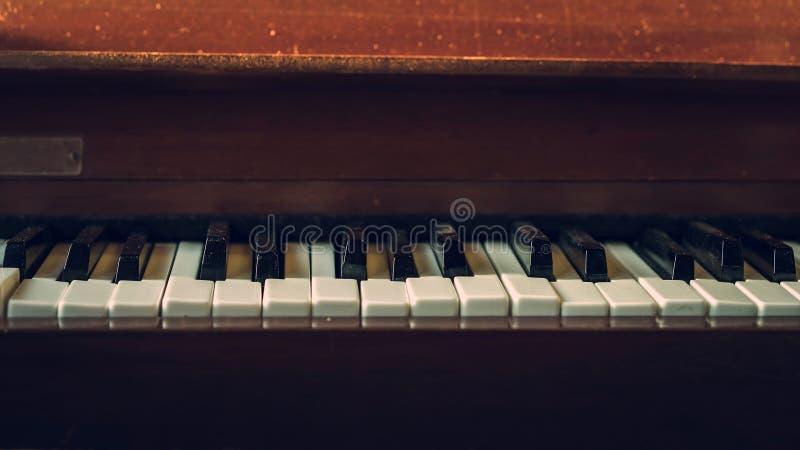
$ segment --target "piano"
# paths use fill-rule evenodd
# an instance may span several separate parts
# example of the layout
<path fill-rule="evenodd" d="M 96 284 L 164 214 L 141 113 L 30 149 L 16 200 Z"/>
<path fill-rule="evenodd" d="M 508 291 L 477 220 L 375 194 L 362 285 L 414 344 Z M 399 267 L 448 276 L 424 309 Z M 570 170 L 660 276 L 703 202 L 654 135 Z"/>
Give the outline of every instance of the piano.
<path fill-rule="evenodd" d="M 0 381 L 0 447 L 456 446 L 474 448 L 537 444 L 549 447 L 789 447 L 797 441 L 800 412 L 800 173 L 796 165 L 800 135 L 800 7 L 795 3 L 679 2 L 614 0 L 592 3 L 510 0 L 459 2 L 369 0 L 294 4 L 275 0 L 62 2 L 13 1 L 0 5 Z"/>

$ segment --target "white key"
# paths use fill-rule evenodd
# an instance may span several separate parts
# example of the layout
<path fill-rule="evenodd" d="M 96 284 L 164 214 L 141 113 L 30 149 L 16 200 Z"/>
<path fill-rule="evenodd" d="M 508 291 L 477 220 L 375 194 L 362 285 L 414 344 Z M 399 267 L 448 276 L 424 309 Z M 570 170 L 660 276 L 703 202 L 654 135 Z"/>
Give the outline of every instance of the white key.
<path fill-rule="evenodd" d="M 47 256 L 35 274 L 34 278 L 57 280 L 60 276 L 64 268 L 65 263 L 70 244 L 69 242 L 62 242 L 57 244 L 56 244 Z"/>
<path fill-rule="evenodd" d="M 113 293 L 116 288 L 116 284 L 78 280 L 71 282 L 61 298 L 58 305 L 58 315 L 59 319 L 66 318 L 103 318 L 108 316 L 108 304 Z"/>
<path fill-rule="evenodd" d="M 141 281 L 124 280 L 119 282 L 109 302 L 109 318 L 135 317 L 143 318 L 148 317 L 158 317 L 161 301 L 174 257 L 177 245 L 173 243 L 156 243 L 153 247 Z"/>
<path fill-rule="evenodd" d="M 73 281 L 60 300 L 58 308 L 59 318 L 102 318 L 108 316 L 108 305 L 117 286 L 112 282 L 123 243 L 108 243 L 90 275 L 89 280 L 85 281 L 79 280 Z"/>
<path fill-rule="evenodd" d="M 116 273 L 120 254 L 124 244 L 117 242 L 109 242 L 105 248 L 102 254 L 95 265 L 90 274 L 89 281 L 98 282 L 112 282 Z"/>
<path fill-rule="evenodd" d="M 610 262 L 611 266 L 610 271 L 617 270 L 616 263 L 621 264 L 627 272 L 635 278 L 657 305 L 661 316 L 705 316 L 705 302 L 686 282 L 679 280 L 662 280 L 637 253 L 627 244 L 619 242 L 609 242 L 604 244 L 608 254 L 612 255 L 615 261 Z"/>
<path fill-rule="evenodd" d="M 587 317 L 608 316 L 609 312 L 608 303 L 598 290 L 593 283 L 582 281 L 579 276 L 558 246 L 554 244 L 551 245 L 554 276 L 557 280 L 551 284 L 561 300 L 561 317 Z"/>
<path fill-rule="evenodd" d="M 609 278 L 623 277 L 628 274 L 635 278 L 660 278 L 656 272 L 647 264 L 627 243 L 611 241 L 603 244 L 606 250 L 607 255 L 611 254 L 619 265 L 613 263 L 609 269 Z M 620 265 L 624 268 L 626 274 L 619 274 L 613 272 L 619 269 Z"/>
<path fill-rule="evenodd" d="M 207 280 L 200 280 L 196 278 L 198 273 L 203 251 L 203 244 L 199 242 L 181 241 L 178 246 L 169 279 L 164 294 L 162 305 L 162 316 L 167 318 L 186 317 L 210 317 L 212 305 L 214 282 Z"/>
<path fill-rule="evenodd" d="M 252 251 L 250 245 L 246 243 L 234 243 L 229 246 L 226 271 L 226 280 L 252 280 Z"/>
<path fill-rule="evenodd" d="M 613 252 L 607 251 L 606 256 L 608 272 L 610 281 L 595 283 L 598 289 L 606 299 L 609 305 L 609 313 L 610 317 L 632 316 L 645 317 L 655 316 L 657 312 L 657 306 L 648 293 L 638 283 L 633 276 L 617 258 Z"/>
<path fill-rule="evenodd" d="M 213 294 L 212 313 L 213 317 L 259 317 L 261 313 L 261 283 L 251 281 L 252 275 L 252 254 L 249 244 L 236 243 L 229 246 L 225 281 L 216 281 Z"/>
<path fill-rule="evenodd" d="M 376 244 L 370 244 L 367 255 L 367 280 L 360 281 L 361 295 L 361 317 L 407 317 L 409 313 L 409 306 L 405 283 L 401 281 L 391 281 L 387 255 L 384 249 L 379 249 Z"/>
<path fill-rule="evenodd" d="M 8 300 L 8 318 L 56 318 L 58 314 L 58 304 L 69 283 L 57 281 L 63 269 L 70 243 L 64 242 L 56 244 L 47 256 L 33 278 L 24 280 Z"/>
<path fill-rule="evenodd" d="M 681 280 L 666 280 L 659 278 L 640 278 L 639 283 L 650 295 L 658 305 L 660 315 L 664 317 L 690 316 L 701 317 L 705 315 L 706 305 L 702 297 L 685 282 Z"/>
<path fill-rule="evenodd" d="M 691 280 L 690 284 L 704 299 L 707 305 L 707 312 L 709 317 L 752 317 L 756 315 L 757 311 L 754 303 L 741 291 L 732 283 L 721 282 L 716 280 L 697 263 L 695 261 L 695 279 Z"/>
<path fill-rule="evenodd" d="M 320 243 L 312 245 L 311 254 L 311 275 L 312 313 L 313 317 L 358 317 L 360 309 L 360 303 L 358 285 L 355 279 L 335 279 L 335 257 L 331 243 Z"/>
<path fill-rule="evenodd" d="M 299 243 L 288 243 L 284 255 L 284 279 L 266 279 L 264 285 L 262 312 L 264 317 L 309 317 L 311 308 L 310 267 L 309 254 L 305 246 Z"/>
<path fill-rule="evenodd" d="M 16 290 L 19 284 L 20 277 L 18 268 L 6 268 L 0 267 L 0 318 L 3 317 L 6 307 L 7 302 L 12 295 Z"/>
<path fill-rule="evenodd" d="M 419 278 L 407 278 L 406 283 L 406 288 L 411 314 L 416 317 L 456 317 L 459 313 L 459 305 L 458 296 L 451 280 L 442 276 L 433 252 L 428 243 L 419 243 L 415 247 L 413 255 Z"/>
<path fill-rule="evenodd" d="M 0 267 L 2 267 L 4 258 L 7 241 L 6 239 L 0 239 Z"/>
<path fill-rule="evenodd" d="M 507 316 L 509 300 L 508 296 L 492 266 L 490 261 L 483 248 L 479 243 L 466 243 L 465 248 L 465 254 L 469 266 L 474 275 L 470 277 L 459 276 L 454 278 L 454 286 L 459 297 L 461 317 L 476 317 Z"/>
<path fill-rule="evenodd" d="M 800 316 L 800 300 L 794 296 L 790 290 L 784 289 L 781 284 L 772 282 L 767 280 L 748 280 L 736 282 L 736 286 L 755 304 L 760 317 L 791 316 Z"/>
<path fill-rule="evenodd" d="M 261 288 L 260 283 L 247 280 L 235 279 L 230 280 L 217 281 L 214 288 L 213 299 L 213 317 L 259 317 L 261 312 Z"/>
<path fill-rule="evenodd" d="M 484 248 L 500 278 L 511 300 L 511 316 L 558 316 L 560 312 L 560 299 L 546 278 L 540 278 L 528 277 L 508 243 L 497 241 L 485 243 Z"/>

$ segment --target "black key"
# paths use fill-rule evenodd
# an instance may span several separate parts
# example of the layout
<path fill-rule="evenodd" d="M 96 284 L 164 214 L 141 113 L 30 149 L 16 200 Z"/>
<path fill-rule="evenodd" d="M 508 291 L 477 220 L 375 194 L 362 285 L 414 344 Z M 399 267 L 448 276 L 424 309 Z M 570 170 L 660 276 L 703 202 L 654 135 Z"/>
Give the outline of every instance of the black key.
<path fill-rule="evenodd" d="M 114 281 L 115 283 L 123 280 L 136 281 L 140 281 L 144 271 L 149 254 L 150 247 L 148 244 L 148 238 L 146 234 L 137 232 L 129 235 L 121 251 Z"/>
<path fill-rule="evenodd" d="M 512 247 L 515 254 L 521 263 L 526 273 L 530 277 L 539 277 L 554 281 L 551 245 L 550 239 L 539 229 L 528 223 L 517 222 L 513 225 L 514 233 L 512 241 Z"/>
<path fill-rule="evenodd" d="M 689 281 L 694 279 L 694 259 L 690 252 L 673 239 L 666 233 L 660 230 L 651 228 L 645 230 L 638 241 L 634 243 L 634 248 L 639 254 L 658 275 L 664 279 Z"/>
<path fill-rule="evenodd" d="M 743 244 L 744 256 L 747 261 L 767 279 L 774 282 L 791 281 L 797 281 L 793 251 L 791 247 L 768 234 L 752 228 L 742 228 L 740 236 Z"/>
<path fill-rule="evenodd" d="M 258 282 L 263 282 L 267 279 L 273 279 L 282 278 L 284 260 L 280 245 L 278 245 L 265 233 L 257 234 L 257 239 L 253 253 L 253 271 L 252 280 Z"/>
<path fill-rule="evenodd" d="M 344 237 L 344 241 L 339 243 L 338 250 L 338 274 L 340 278 L 359 280 L 367 280 L 367 250 L 363 235 L 363 229 L 358 226 L 350 226 Z"/>
<path fill-rule="evenodd" d="M 432 244 L 432 248 L 442 273 L 444 277 L 452 278 L 458 276 L 468 276 L 472 274 L 467 263 L 464 251 L 464 244 L 460 239 L 456 230 L 449 224 L 445 223 L 437 225 L 434 231 L 435 235 L 435 240 Z"/>
<path fill-rule="evenodd" d="M 560 234 L 559 243 L 564 254 L 584 281 L 593 282 L 600 282 L 609 281 L 605 252 L 604 247 L 596 241 L 588 234 L 581 230 L 571 228 L 565 230 Z"/>
<path fill-rule="evenodd" d="M 217 221 L 209 223 L 199 274 L 199 279 L 203 280 L 218 281 L 222 281 L 226 279 L 227 264 L 227 258 L 230 242 L 230 237 L 229 226 L 227 222 Z"/>
<path fill-rule="evenodd" d="M 719 281 L 728 282 L 740 281 L 744 279 L 744 264 L 742 248 L 739 239 L 726 233 L 721 230 L 703 222 L 691 222 L 684 240 L 685 245 L 692 253 L 697 261 L 712 275 Z"/>
<path fill-rule="evenodd" d="M 69 282 L 76 280 L 87 280 L 96 263 L 107 245 L 107 241 L 104 236 L 105 230 L 103 226 L 91 225 L 83 228 L 76 238 L 72 242 L 68 251 L 64 269 L 59 280 Z"/>
<path fill-rule="evenodd" d="M 418 273 L 413 258 L 413 247 L 409 241 L 407 232 L 402 230 L 398 232 L 397 241 L 393 252 L 391 252 L 389 264 L 391 272 L 391 281 L 404 281 L 408 278 L 418 277 Z"/>
<path fill-rule="evenodd" d="M 45 258 L 53 243 L 53 236 L 48 228 L 41 226 L 30 226 L 15 234 L 6 244 L 6 248 L 2 266 L 5 267 L 14 267 L 19 268 L 20 278 L 31 278 L 34 274 Z"/>

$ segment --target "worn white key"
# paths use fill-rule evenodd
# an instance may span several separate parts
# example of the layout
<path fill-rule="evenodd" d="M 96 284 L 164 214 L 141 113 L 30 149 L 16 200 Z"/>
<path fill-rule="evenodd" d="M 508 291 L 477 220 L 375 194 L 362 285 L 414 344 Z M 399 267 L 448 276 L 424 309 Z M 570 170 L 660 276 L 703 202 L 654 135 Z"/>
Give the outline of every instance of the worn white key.
<path fill-rule="evenodd" d="M 197 280 L 197 276 L 202 257 L 203 247 L 202 242 L 182 241 L 178 245 L 169 279 L 164 294 L 162 302 L 162 316 L 167 318 L 186 317 L 210 317 L 212 305 L 214 282 L 207 280 Z"/>
<path fill-rule="evenodd" d="M 509 307 L 509 298 L 481 244 L 477 243 L 466 243 L 465 248 L 465 255 L 473 276 L 469 277 L 458 276 L 454 278 L 454 286 L 459 297 L 461 317 L 472 317 L 507 316 Z"/>
<path fill-rule="evenodd" d="M 9 299 L 16 290 L 19 284 L 20 277 L 18 268 L 8 268 L 0 267 L 0 318 L 3 317 L 6 307 L 6 305 Z"/>
<path fill-rule="evenodd" d="M 262 296 L 260 283 L 251 281 L 252 275 L 252 253 L 249 244 L 237 243 L 229 245 L 229 250 L 226 271 L 226 280 L 216 281 L 213 294 L 212 313 L 213 317 L 260 317 Z"/>
<path fill-rule="evenodd" d="M 703 298 L 707 305 L 707 313 L 709 317 L 752 317 L 756 315 L 757 311 L 755 304 L 741 291 L 732 283 L 720 282 L 715 279 L 697 263 L 695 263 L 695 279 L 691 280 L 690 284 Z"/>
<path fill-rule="evenodd" d="M 633 276 L 617 258 L 614 252 L 607 250 L 606 255 L 608 272 L 610 281 L 595 283 L 597 288 L 606 299 L 609 305 L 609 316 L 614 317 L 629 316 L 648 317 L 657 315 L 657 305 L 650 296 L 638 283 Z M 619 251 L 619 247 L 611 246 Z"/>
<path fill-rule="evenodd" d="M 288 243 L 284 255 L 284 279 L 266 279 L 264 285 L 262 312 L 264 317 L 310 317 L 311 305 L 310 268 L 309 252 L 306 247 L 299 243 Z"/>
<path fill-rule="evenodd" d="M 556 281 L 551 284 L 561 300 L 561 317 L 585 317 L 608 316 L 609 310 L 608 303 L 596 288 L 594 283 L 582 281 L 579 276 L 558 246 L 556 244 L 551 245 L 554 276 Z"/>
<path fill-rule="evenodd" d="M 508 294 L 511 302 L 511 316 L 558 316 L 560 312 L 560 299 L 548 280 L 543 278 L 528 277 L 513 251 L 507 243 L 499 241 L 489 241 L 485 243 L 484 248 L 500 278 L 500 279 Z"/>
<path fill-rule="evenodd" d="M 76 280 L 71 283 L 59 302 L 58 309 L 58 318 L 103 318 L 108 316 L 109 303 L 117 285 L 112 283 L 123 244 L 119 243 L 109 243 L 104 250 L 91 272 L 88 281 Z"/>
<path fill-rule="evenodd" d="M 616 262 L 622 265 L 627 272 L 634 277 L 656 303 L 658 307 L 659 315 L 666 317 L 671 316 L 705 316 L 705 301 L 686 282 L 679 280 L 665 280 L 660 278 L 638 254 L 627 244 L 619 242 L 609 242 L 604 244 L 608 254 L 612 255 L 615 259 L 610 270 L 617 270 Z"/>
<path fill-rule="evenodd" d="M 442 276 L 433 252 L 428 243 L 418 243 L 415 248 L 413 255 L 419 278 L 407 278 L 406 283 L 406 289 L 409 301 L 411 315 L 415 317 L 456 317 L 459 313 L 459 305 L 458 296 L 451 280 Z"/>
<path fill-rule="evenodd" d="M 173 243 L 156 243 L 153 247 L 142 277 L 141 281 L 124 280 L 119 282 L 109 302 L 109 318 L 137 317 L 141 318 L 148 317 L 158 317 L 161 301 L 174 257 L 177 245 Z"/>
<path fill-rule="evenodd" d="M 405 317 L 409 315 L 409 304 L 404 281 L 391 281 L 387 255 L 384 249 L 380 249 L 377 244 L 369 244 L 367 256 L 367 280 L 360 281 L 361 297 L 361 317 Z"/>
<path fill-rule="evenodd" d="M 65 263 L 70 244 L 69 242 L 62 242 L 57 244 L 56 244 L 47 256 L 35 274 L 34 278 L 57 280 L 60 276 L 64 268 Z"/>
<path fill-rule="evenodd" d="M 335 257 L 331 243 L 320 243 L 312 245 L 311 252 L 311 273 L 312 317 L 359 317 L 360 301 L 357 280 L 349 279 L 335 279 Z"/>

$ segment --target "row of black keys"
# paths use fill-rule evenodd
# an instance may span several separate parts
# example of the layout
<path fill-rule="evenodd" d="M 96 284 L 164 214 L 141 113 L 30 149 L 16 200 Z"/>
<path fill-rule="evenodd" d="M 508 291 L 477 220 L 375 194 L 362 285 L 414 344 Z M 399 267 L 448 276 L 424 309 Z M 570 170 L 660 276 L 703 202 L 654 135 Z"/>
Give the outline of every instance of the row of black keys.
<path fill-rule="evenodd" d="M 792 248 L 767 234 L 753 228 L 740 228 L 735 236 L 703 222 L 691 222 L 683 239 L 683 245 L 663 231 L 651 228 L 644 231 L 632 246 L 663 279 L 693 280 L 695 259 L 718 280 L 730 282 L 743 280 L 745 259 L 768 279 L 775 282 L 797 280 Z M 584 281 L 598 282 L 609 280 L 604 247 L 581 229 L 568 228 L 559 233 L 558 245 Z M 546 278 L 554 281 L 551 242 L 547 235 L 530 223 L 515 223 L 511 230 L 511 246 L 529 276 Z M 7 241 L 3 267 L 19 267 L 22 278 L 32 277 L 53 244 L 52 232 L 45 226 L 29 226 Z M 62 281 L 86 280 L 107 243 L 105 227 L 97 225 L 85 226 L 72 242 L 60 277 Z M 198 279 L 217 281 L 225 279 L 230 238 L 230 228 L 226 222 L 216 221 L 209 224 Z M 430 243 L 444 277 L 467 276 L 471 273 L 464 254 L 464 243 L 453 226 L 443 223 L 434 230 L 435 242 Z M 360 280 L 367 279 L 367 260 L 362 227 L 352 226 L 343 238 L 337 258 L 337 277 Z M 129 234 L 120 254 L 115 280 L 140 280 L 148 257 L 148 235 L 142 231 Z M 253 255 L 253 281 L 282 277 L 283 261 L 280 246 L 262 239 Z M 417 276 L 412 252 L 407 233 L 401 231 L 389 257 L 392 280 L 398 281 Z"/>

